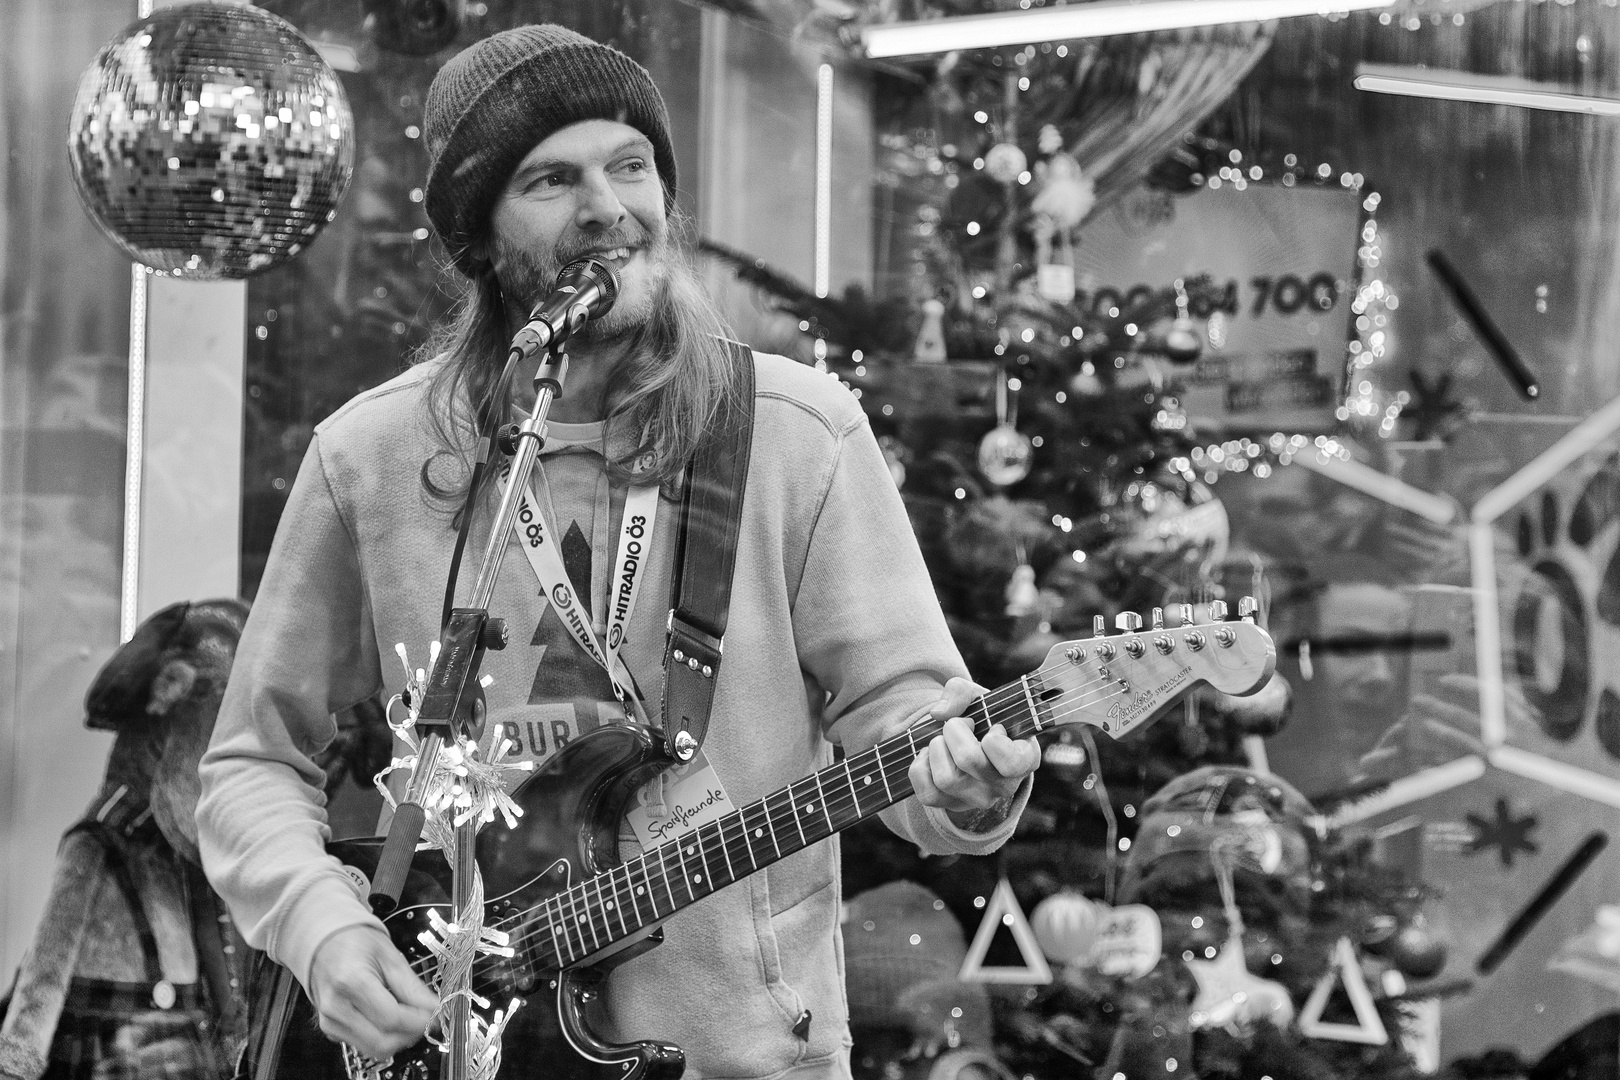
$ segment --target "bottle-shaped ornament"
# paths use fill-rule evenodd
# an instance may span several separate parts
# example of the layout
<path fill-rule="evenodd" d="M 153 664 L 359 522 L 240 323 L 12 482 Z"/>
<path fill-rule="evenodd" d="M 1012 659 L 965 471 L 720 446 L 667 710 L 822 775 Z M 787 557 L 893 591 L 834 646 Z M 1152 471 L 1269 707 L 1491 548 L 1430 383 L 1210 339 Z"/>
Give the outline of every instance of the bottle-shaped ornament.
<path fill-rule="evenodd" d="M 1031 440 L 1016 429 L 1015 405 L 1009 395 L 1018 389 L 1018 380 L 1009 380 L 1004 369 L 998 372 L 996 387 L 996 403 L 997 425 L 982 437 L 978 450 L 977 459 L 981 473 L 993 484 L 1003 487 L 1017 483 L 1028 475 L 1032 465 L 1033 449 Z"/>
<path fill-rule="evenodd" d="M 923 322 L 914 347 L 913 359 L 918 362 L 937 363 L 947 361 L 947 355 L 945 345 L 944 322 L 945 305 L 939 299 L 929 299 L 922 303 Z"/>

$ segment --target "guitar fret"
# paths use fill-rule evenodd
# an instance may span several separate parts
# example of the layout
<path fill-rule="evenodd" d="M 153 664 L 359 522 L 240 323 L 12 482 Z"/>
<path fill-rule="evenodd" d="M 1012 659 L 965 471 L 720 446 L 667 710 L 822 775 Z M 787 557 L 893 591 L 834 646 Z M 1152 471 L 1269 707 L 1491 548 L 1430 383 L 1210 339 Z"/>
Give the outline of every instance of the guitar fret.
<path fill-rule="evenodd" d="M 799 833 L 802 847 L 808 846 L 809 842 L 804 831 L 802 819 L 800 817 L 797 802 L 797 794 L 795 790 L 796 785 L 788 785 L 788 805 L 793 815 L 793 821 Z"/>
<path fill-rule="evenodd" d="M 895 802 L 895 797 L 890 787 L 886 767 L 883 762 L 883 748 L 886 744 L 880 743 L 875 749 L 878 772 L 883 782 L 887 801 L 891 804 Z"/>
<path fill-rule="evenodd" d="M 820 773 L 818 772 L 812 775 L 821 804 L 824 819 L 826 820 L 830 835 L 838 831 L 832 820 L 824 789 L 820 780 Z"/>
<path fill-rule="evenodd" d="M 644 852 L 637 861 L 641 869 L 641 884 L 634 887 L 636 897 L 646 896 L 648 905 L 652 913 L 652 918 L 647 918 L 641 915 L 641 907 L 638 901 L 636 908 L 638 922 L 643 925 L 656 920 L 658 913 L 658 909 L 651 882 L 650 864 L 648 860 L 649 852 Z"/>
<path fill-rule="evenodd" d="M 774 829 L 774 823 L 769 805 L 769 795 L 763 802 L 764 818 L 770 835 L 777 860 L 783 857 L 779 842 Z"/>
<path fill-rule="evenodd" d="M 725 861 L 728 874 L 728 883 L 737 880 L 737 876 L 733 867 L 726 841 L 724 829 L 726 818 L 722 817 L 716 824 L 720 841 L 721 851 Z"/>
<path fill-rule="evenodd" d="M 673 894 L 665 854 L 665 848 L 669 845 L 661 845 L 657 850 L 659 857 L 661 875 L 665 889 L 670 901 L 670 911 L 672 912 L 679 909 L 680 905 L 676 900 Z M 677 848 L 677 855 L 680 855 Z"/>
<path fill-rule="evenodd" d="M 619 896 L 618 885 L 614 882 L 613 875 L 620 869 L 624 869 L 628 884 L 628 867 L 617 867 L 609 872 L 608 877 L 613 889 L 613 898 L 610 902 L 618 917 L 621 928 L 621 934 L 628 935 L 629 929 L 624 917 L 622 902 Z"/>
<path fill-rule="evenodd" d="M 586 952 L 582 936 L 579 939 L 577 953 L 575 947 L 575 938 L 579 934 L 572 917 L 575 904 L 572 889 L 561 895 L 567 901 L 566 908 L 559 902 L 559 911 L 564 929 L 565 936 L 569 949 L 571 962 L 584 956 Z"/>
<path fill-rule="evenodd" d="M 746 818 L 746 807 L 735 815 L 740 823 L 742 836 L 747 850 L 751 865 L 751 872 L 757 871 L 759 867 L 758 858 L 754 851 L 750 834 L 750 828 Z"/>
<path fill-rule="evenodd" d="M 854 820 L 858 821 L 865 817 L 866 813 L 860 798 L 860 793 L 851 770 L 851 758 L 846 758 L 843 763 L 846 783 L 849 789 L 854 809 L 855 816 Z"/>

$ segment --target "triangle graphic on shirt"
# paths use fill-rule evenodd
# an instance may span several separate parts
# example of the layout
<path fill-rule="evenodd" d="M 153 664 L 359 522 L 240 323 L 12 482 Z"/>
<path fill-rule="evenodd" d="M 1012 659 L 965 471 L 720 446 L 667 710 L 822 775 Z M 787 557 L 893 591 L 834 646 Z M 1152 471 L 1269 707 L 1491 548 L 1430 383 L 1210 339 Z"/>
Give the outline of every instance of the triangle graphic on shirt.
<path fill-rule="evenodd" d="M 1352 944 L 1346 936 L 1337 942 L 1332 965 L 1315 986 L 1300 1015 L 1298 1025 L 1301 1034 L 1313 1038 L 1379 1046 L 1387 1044 L 1389 1040 L 1387 1031 L 1375 1007 Z M 1333 991 L 1341 982 L 1357 1019 L 1357 1024 L 1325 1022 L 1321 1019 Z"/>
<path fill-rule="evenodd" d="M 1046 985 L 1053 981 L 1052 973 L 1008 880 L 1002 876 L 987 905 L 979 928 L 963 962 L 958 978 L 964 982 Z M 985 967 L 983 962 L 998 930 L 1004 923 L 1009 927 L 1024 962 L 1022 967 L 1007 966 Z"/>
<path fill-rule="evenodd" d="M 536 657 L 537 666 L 528 699 L 529 705 L 568 704 L 573 706 L 575 734 L 582 734 L 600 725 L 597 702 L 615 702 L 616 698 L 606 672 L 575 641 L 552 604 L 548 600 L 530 642 L 538 651 Z M 571 521 L 559 546 L 567 575 L 580 605 L 589 613 L 593 562 L 593 552 L 578 522 Z"/>

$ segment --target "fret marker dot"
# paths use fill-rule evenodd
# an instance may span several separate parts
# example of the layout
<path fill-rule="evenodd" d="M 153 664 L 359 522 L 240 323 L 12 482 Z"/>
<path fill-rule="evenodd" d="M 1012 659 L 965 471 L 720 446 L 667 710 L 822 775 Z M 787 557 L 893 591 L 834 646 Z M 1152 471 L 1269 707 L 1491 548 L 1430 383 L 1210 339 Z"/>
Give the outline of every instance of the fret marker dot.
<path fill-rule="evenodd" d="M 644 894 L 644 887 L 638 886 L 635 891 L 638 896 Z"/>
<path fill-rule="evenodd" d="M 695 847 L 688 847 L 686 850 L 686 854 L 690 855 L 695 852 Z"/>
<path fill-rule="evenodd" d="M 605 908 L 610 910 L 614 908 L 615 905 L 613 901 L 610 900 L 605 902 Z"/>
<path fill-rule="evenodd" d="M 703 879 L 701 874 L 698 875 L 694 875 L 694 882 L 701 883 Z"/>
<path fill-rule="evenodd" d="M 763 835 L 763 829 L 756 828 L 755 834 L 754 834 L 756 838 L 761 838 Z"/>
<path fill-rule="evenodd" d="M 587 917 L 582 914 L 577 916 L 577 921 L 580 923 L 584 923 L 586 918 Z"/>
<path fill-rule="evenodd" d="M 815 804 L 813 802 L 805 805 L 805 812 L 813 812 L 815 808 Z"/>
<path fill-rule="evenodd" d="M 872 778 L 868 775 L 863 778 L 863 785 L 870 785 L 872 782 Z"/>

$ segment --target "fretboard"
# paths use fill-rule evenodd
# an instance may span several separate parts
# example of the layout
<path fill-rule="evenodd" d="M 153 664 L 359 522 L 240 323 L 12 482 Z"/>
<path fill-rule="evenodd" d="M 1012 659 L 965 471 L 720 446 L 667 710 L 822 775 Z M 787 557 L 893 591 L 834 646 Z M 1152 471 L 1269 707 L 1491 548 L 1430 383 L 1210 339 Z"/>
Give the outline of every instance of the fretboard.
<path fill-rule="evenodd" d="M 567 967 L 627 938 L 720 889 L 859 822 L 914 794 L 908 773 L 914 759 L 943 728 L 945 718 L 928 718 L 902 733 L 673 840 L 667 842 L 553 896 L 526 914 L 518 937 L 526 940 L 533 962 L 543 968 Z M 998 722 L 1014 740 L 1044 729 L 1038 677 L 1030 676 L 980 697 L 965 713 L 981 739 Z"/>

